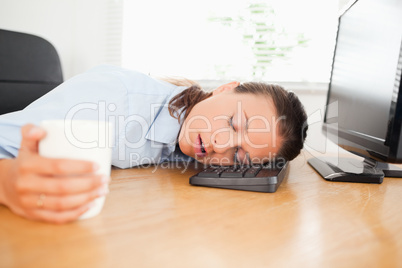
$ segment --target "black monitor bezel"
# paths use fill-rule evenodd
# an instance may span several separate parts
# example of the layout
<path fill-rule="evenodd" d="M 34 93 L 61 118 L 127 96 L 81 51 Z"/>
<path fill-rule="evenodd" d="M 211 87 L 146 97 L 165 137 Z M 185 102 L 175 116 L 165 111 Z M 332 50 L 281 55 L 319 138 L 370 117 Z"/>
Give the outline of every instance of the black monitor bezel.
<path fill-rule="evenodd" d="M 332 84 L 332 79 L 337 49 L 340 26 L 342 17 L 359 1 L 357 0 L 350 2 L 346 8 L 341 13 L 338 19 L 338 28 L 336 36 L 336 41 L 333 56 L 331 69 L 330 80 L 328 87 L 325 113 L 322 130 L 324 134 L 329 133 L 328 137 L 335 142 L 341 147 L 353 153 L 382 160 L 383 161 L 395 163 L 402 163 L 402 143 L 399 142 L 402 138 L 401 134 L 402 112 L 402 84 L 402 73 L 400 79 L 398 95 L 396 102 L 392 102 L 390 111 L 388 127 L 385 143 L 362 133 L 359 133 L 345 129 L 343 129 L 328 122 L 327 117 Z M 401 45 L 400 61 L 402 56 L 402 43 Z"/>

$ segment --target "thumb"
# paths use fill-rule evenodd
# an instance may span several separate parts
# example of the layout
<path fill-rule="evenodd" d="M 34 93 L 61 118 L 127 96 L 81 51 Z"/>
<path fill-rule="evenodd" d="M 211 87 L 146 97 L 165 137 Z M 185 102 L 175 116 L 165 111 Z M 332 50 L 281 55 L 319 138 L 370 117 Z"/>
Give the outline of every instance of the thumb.
<path fill-rule="evenodd" d="M 38 147 L 39 141 L 45 137 L 46 136 L 46 132 L 41 128 L 37 126 L 35 126 L 31 124 L 28 124 L 23 126 L 21 130 L 22 138 L 20 151 L 24 151 L 28 152 L 37 153 L 38 151 Z"/>

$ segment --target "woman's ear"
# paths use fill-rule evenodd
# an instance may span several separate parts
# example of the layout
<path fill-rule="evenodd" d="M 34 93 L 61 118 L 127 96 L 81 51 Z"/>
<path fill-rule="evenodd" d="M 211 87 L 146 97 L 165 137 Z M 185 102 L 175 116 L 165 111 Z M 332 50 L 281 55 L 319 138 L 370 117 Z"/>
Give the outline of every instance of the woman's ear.
<path fill-rule="evenodd" d="M 213 96 L 223 92 L 231 91 L 232 90 L 241 84 L 239 83 L 241 82 L 234 81 L 220 86 L 214 90 L 213 91 Z"/>

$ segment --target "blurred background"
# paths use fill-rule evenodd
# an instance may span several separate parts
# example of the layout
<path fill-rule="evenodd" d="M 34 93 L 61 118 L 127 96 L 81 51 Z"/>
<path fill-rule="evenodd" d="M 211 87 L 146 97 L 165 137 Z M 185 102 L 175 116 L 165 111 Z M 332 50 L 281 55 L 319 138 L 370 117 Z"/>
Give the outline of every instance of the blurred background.
<path fill-rule="evenodd" d="M 61 59 L 64 80 L 100 64 L 111 64 L 141 71 L 154 76 L 175 76 L 184 77 L 198 81 L 207 89 L 212 89 L 225 81 L 262 81 L 280 84 L 298 94 L 305 106 L 309 116 L 310 131 L 306 146 L 310 150 L 321 152 L 337 150 L 336 146 L 332 144 L 323 137 L 320 130 L 325 104 L 335 42 L 338 16 L 348 4 L 347 0 L 178 0 L 0 0 L 0 28 L 2 29 L 33 34 L 46 39 L 54 45 Z"/>

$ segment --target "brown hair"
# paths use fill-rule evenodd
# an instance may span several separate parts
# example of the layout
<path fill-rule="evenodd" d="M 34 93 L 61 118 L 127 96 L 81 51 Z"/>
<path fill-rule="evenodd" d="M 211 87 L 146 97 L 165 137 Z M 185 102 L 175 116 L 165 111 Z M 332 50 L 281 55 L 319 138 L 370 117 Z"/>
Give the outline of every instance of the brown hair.
<path fill-rule="evenodd" d="M 247 82 L 249 83 L 244 83 L 235 88 L 235 92 L 240 93 L 247 93 L 263 95 L 271 97 L 276 109 L 276 113 L 279 129 L 279 134 L 282 138 L 283 142 L 277 154 L 277 158 L 282 157 L 289 161 L 293 160 L 300 152 L 303 147 L 303 144 L 307 135 L 307 131 L 308 127 L 307 122 L 307 116 L 304 108 L 298 97 L 292 92 L 287 91 L 282 87 L 278 85 L 254 82 Z"/>
<path fill-rule="evenodd" d="M 276 158 L 281 157 L 289 161 L 294 159 L 300 153 L 307 134 L 308 125 L 307 124 L 307 116 L 303 106 L 297 96 L 292 92 L 288 92 L 282 86 L 256 82 L 248 82 L 241 84 L 233 90 L 238 93 L 247 93 L 267 96 L 272 98 L 274 104 L 276 109 L 276 115 L 280 120 L 278 124 L 279 128 L 279 134 L 283 140 L 281 147 L 277 154 Z M 178 84 L 178 80 L 164 80 L 177 85 L 185 85 L 189 87 L 171 99 L 169 103 L 169 114 L 179 120 L 184 112 L 183 120 L 187 117 L 193 107 L 198 103 L 211 96 L 212 92 L 206 92 L 196 83 L 190 80 L 186 80 L 187 84 Z"/>
<path fill-rule="evenodd" d="M 170 78 L 166 79 L 162 79 L 165 81 L 178 86 L 190 86 L 183 91 L 172 98 L 169 103 L 169 112 L 171 116 L 178 119 L 179 123 L 181 122 L 182 115 L 184 112 L 183 120 L 185 120 L 192 109 L 196 104 L 206 99 L 211 96 L 212 96 L 212 92 L 207 92 L 203 90 L 199 84 L 191 80 L 185 79 L 179 79 Z"/>

